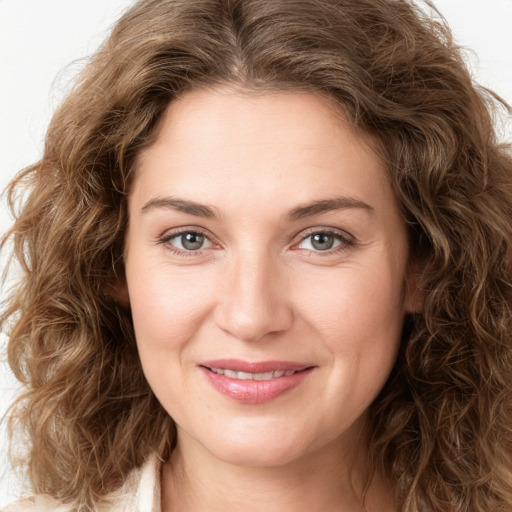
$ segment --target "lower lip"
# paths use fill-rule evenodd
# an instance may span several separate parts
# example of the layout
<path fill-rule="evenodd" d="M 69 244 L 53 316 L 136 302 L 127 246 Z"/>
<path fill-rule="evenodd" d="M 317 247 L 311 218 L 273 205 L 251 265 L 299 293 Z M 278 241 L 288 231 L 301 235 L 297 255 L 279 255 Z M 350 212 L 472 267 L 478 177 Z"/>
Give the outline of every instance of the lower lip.
<path fill-rule="evenodd" d="M 201 367 L 201 369 L 211 385 L 219 392 L 223 395 L 238 402 L 248 404 L 261 404 L 269 402 L 292 390 L 301 384 L 307 377 L 312 372 L 313 368 L 302 370 L 291 375 L 279 377 L 268 380 L 249 380 L 237 379 L 214 373 L 205 367 Z"/>

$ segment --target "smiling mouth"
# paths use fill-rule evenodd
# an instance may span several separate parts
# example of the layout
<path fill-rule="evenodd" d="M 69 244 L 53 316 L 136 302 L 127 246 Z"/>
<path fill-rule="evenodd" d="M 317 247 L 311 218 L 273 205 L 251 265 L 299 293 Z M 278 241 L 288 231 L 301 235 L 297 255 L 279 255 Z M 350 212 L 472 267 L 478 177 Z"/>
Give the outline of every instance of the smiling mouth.
<path fill-rule="evenodd" d="M 213 368 L 205 367 L 210 371 L 214 373 L 219 375 L 223 375 L 230 378 L 241 380 L 253 380 L 264 381 L 291 375 L 303 370 L 285 370 L 270 371 L 258 373 L 254 373 L 218 368 Z"/>
<path fill-rule="evenodd" d="M 255 405 L 269 402 L 289 392 L 299 386 L 311 374 L 315 367 L 308 364 L 286 361 L 271 361 L 253 362 L 231 359 L 203 361 L 199 366 L 207 380 L 214 389 L 224 396 L 240 403 Z"/>

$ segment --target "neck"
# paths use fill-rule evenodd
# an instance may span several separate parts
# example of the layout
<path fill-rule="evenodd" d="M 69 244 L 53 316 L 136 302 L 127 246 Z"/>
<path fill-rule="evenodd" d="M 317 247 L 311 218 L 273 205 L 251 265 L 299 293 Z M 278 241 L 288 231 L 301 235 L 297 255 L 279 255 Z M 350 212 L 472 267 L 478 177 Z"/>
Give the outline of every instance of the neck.
<path fill-rule="evenodd" d="M 374 475 L 365 494 L 365 485 L 368 481 L 368 474 L 364 471 L 366 458 L 364 450 L 354 448 L 353 453 L 341 454 L 338 446 L 327 445 L 321 450 L 285 465 L 259 467 L 234 465 L 216 458 L 197 442 L 182 433 L 170 459 L 164 466 L 162 476 L 162 512 L 178 511 L 185 512 L 204 510 L 211 512 L 231 512 L 243 510 L 247 512 L 294 512 L 323 510 L 322 512 L 393 512 L 391 487 L 378 475 Z"/>

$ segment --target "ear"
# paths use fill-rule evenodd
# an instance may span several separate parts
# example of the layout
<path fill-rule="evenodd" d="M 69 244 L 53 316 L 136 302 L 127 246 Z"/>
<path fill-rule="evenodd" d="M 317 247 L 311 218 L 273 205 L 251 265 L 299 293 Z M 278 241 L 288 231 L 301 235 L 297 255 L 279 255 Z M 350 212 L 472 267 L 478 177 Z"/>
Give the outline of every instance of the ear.
<path fill-rule="evenodd" d="M 123 273 L 118 279 L 117 283 L 113 287 L 111 295 L 116 303 L 125 308 L 130 310 L 130 303 L 129 292 L 127 283 L 126 278 L 123 271 Z"/>
<path fill-rule="evenodd" d="M 424 298 L 423 293 L 419 287 L 419 277 L 421 273 L 421 266 L 417 261 L 409 263 L 406 275 L 404 295 L 404 308 L 407 313 L 414 314 L 418 314 L 422 312 Z"/>

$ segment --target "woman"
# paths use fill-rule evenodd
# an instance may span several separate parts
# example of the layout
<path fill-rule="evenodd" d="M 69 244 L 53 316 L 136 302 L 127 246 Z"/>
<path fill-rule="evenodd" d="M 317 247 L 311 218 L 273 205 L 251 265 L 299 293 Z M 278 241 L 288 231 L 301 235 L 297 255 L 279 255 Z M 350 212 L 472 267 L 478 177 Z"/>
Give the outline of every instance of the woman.
<path fill-rule="evenodd" d="M 445 25 L 406 1 L 142 0 L 124 15 L 51 122 L 42 160 L 22 173 L 10 187 L 12 204 L 20 191 L 29 191 L 11 232 L 15 255 L 25 271 L 3 316 L 9 327 L 9 363 L 27 390 L 14 409 L 13 426 L 26 433 L 27 468 L 36 497 L 16 504 L 11 510 L 253 510 L 484 511 L 512 509 L 512 459 L 510 454 L 512 162 L 509 150 L 496 142 L 491 115 L 499 103 L 491 94 L 475 88 Z"/>

